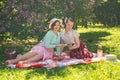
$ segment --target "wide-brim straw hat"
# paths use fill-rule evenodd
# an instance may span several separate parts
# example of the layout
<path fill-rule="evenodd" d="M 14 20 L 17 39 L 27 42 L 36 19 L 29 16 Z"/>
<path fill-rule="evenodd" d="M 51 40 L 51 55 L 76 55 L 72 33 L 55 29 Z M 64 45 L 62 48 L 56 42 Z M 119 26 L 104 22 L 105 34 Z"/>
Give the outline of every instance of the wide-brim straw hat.
<path fill-rule="evenodd" d="M 117 56 L 113 54 L 109 54 L 105 55 L 105 61 L 114 62 L 120 62 L 119 58 L 118 60 L 117 57 Z"/>
<path fill-rule="evenodd" d="M 62 19 L 54 18 L 50 20 L 49 22 L 49 26 L 48 26 L 50 30 L 52 25 L 55 21 L 59 21 L 60 22 L 60 26 L 63 26 L 62 21 Z"/>

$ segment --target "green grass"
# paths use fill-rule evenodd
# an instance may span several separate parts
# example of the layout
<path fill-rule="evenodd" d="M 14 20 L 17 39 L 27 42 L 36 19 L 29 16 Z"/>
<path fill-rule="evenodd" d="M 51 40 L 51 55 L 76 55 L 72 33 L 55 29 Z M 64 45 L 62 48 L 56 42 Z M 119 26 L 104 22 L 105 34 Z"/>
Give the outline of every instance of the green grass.
<path fill-rule="evenodd" d="M 119 36 L 120 32 L 120 27 L 115 27 L 109 28 L 111 27 L 97 26 L 91 26 L 90 28 L 86 29 L 80 27 L 78 30 L 78 31 L 80 34 L 80 38 L 81 40 L 86 42 L 87 45 L 89 50 L 95 52 L 97 51 L 97 47 L 99 43 L 100 44 L 103 46 L 103 51 L 106 53 L 118 55 L 117 56 L 120 60 L 120 34 Z"/>
<path fill-rule="evenodd" d="M 0 47 L 0 80 L 120 80 L 120 66 L 119 68 L 120 63 L 116 62 L 103 62 L 87 64 L 80 64 L 68 67 L 68 66 L 60 68 L 55 68 L 48 70 L 44 68 L 40 68 L 22 69 L 13 69 L 5 67 L 2 63 L 4 62 L 6 58 L 5 59 L 4 50 L 9 47 L 5 46 L 3 46 L 3 43 Z M 99 44 L 102 44 L 104 52 L 112 54 L 116 54 L 119 59 L 120 59 L 120 27 L 114 27 L 112 28 L 100 26 L 91 26 L 90 28 L 86 29 L 85 29 L 81 27 L 78 30 L 78 31 L 80 34 L 80 39 L 86 42 L 87 45 L 89 50 L 95 52 L 96 52 L 98 43 Z M 24 52 L 29 50 L 33 45 L 19 45 L 21 46 L 17 46 L 17 52 L 20 53 Z M 19 41 L 19 43 L 23 42 L 24 41 Z M 9 44 L 8 46 L 10 46 Z"/>
<path fill-rule="evenodd" d="M 105 80 L 120 80 L 120 66 L 119 68 L 120 63 L 114 63 L 116 62 L 111 63 L 107 62 L 99 62 L 101 63 L 96 63 L 81 65 L 80 64 L 78 65 L 68 67 L 58 68 L 50 69 L 50 71 L 46 70 L 48 69 L 41 68 L 25 69 L 18 69 L 2 68 L 0 71 L 0 80 L 102 80 L 100 79 Z"/>

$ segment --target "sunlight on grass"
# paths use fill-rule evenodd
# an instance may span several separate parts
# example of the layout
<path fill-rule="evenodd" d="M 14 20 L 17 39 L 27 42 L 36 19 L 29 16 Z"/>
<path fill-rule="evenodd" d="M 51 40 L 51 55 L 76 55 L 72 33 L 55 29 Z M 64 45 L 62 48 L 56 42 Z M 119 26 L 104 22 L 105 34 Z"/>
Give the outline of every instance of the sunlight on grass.
<path fill-rule="evenodd" d="M 44 68 L 40 68 L 22 69 L 15 69 L 7 68 L 1 63 L 4 62 L 5 58 L 4 54 L 2 54 L 6 48 L 11 48 L 11 45 L 8 44 L 14 44 L 16 47 L 18 53 L 21 53 L 29 50 L 34 44 L 34 43 L 38 42 L 38 39 L 36 38 L 29 37 L 26 39 L 21 40 L 17 38 L 9 36 L 12 34 L 8 33 L 7 32 L 8 39 L 5 41 L 3 41 L 1 48 L 0 72 L 0 80 L 120 80 L 120 66 L 119 68 L 120 63 L 116 62 L 103 62 L 88 64 L 80 64 L 72 66 L 68 66 L 60 68 L 55 68 L 48 70 Z M 88 29 L 85 29 L 81 27 L 79 27 L 77 31 L 80 33 L 80 39 L 84 41 L 87 45 L 89 50 L 95 52 L 96 52 L 97 48 L 97 45 L 100 44 L 103 46 L 103 51 L 107 53 L 114 54 L 116 54 L 119 59 L 120 59 L 120 28 L 118 27 L 113 27 L 113 28 L 101 26 L 99 23 L 99 25 L 91 26 L 90 25 Z M 3 45 L 4 43 L 4 47 Z"/>
<path fill-rule="evenodd" d="M 105 27 L 101 26 L 92 28 L 92 25 L 90 28 L 86 29 L 85 29 L 81 27 L 77 30 L 80 34 L 81 34 L 80 39 L 84 40 L 87 39 L 91 39 L 96 43 L 89 43 L 89 45 L 91 44 L 95 44 L 96 47 L 98 44 L 101 44 L 103 47 L 104 52 L 112 54 L 116 54 L 120 60 L 119 54 L 120 56 L 120 41 L 119 43 L 120 39 L 120 34 L 119 36 L 120 32 L 120 28 L 118 27 L 109 28 L 111 27 Z M 95 52 L 95 50 L 93 50 L 89 47 L 89 49 Z M 94 35 L 90 33 L 92 33 L 93 31 Z M 87 34 L 83 36 L 82 37 L 83 34 Z M 99 34 L 96 33 L 99 32 Z"/>

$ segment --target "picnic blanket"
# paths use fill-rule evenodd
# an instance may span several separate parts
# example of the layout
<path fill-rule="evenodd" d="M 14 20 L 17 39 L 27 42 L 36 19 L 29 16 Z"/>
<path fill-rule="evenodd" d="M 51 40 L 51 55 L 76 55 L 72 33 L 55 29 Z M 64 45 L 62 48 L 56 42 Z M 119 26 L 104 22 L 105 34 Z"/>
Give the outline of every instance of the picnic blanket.
<path fill-rule="evenodd" d="M 93 58 L 94 54 L 93 56 L 93 53 L 88 50 L 86 44 L 84 42 L 80 41 L 80 47 L 76 49 L 70 50 L 62 54 L 61 55 L 61 56 L 54 55 L 53 58 L 54 59 L 51 59 L 43 61 L 29 63 L 25 63 L 19 62 L 15 64 L 6 65 L 9 67 L 18 68 L 24 68 L 39 67 L 51 68 L 58 67 L 69 66 L 79 64 L 84 64 L 88 63 L 97 62 L 101 60 L 98 58 Z"/>
<path fill-rule="evenodd" d="M 83 60 L 85 59 L 70 58 L 66 58 L 68 57 L 64 58 L 63 60 L 56 60 L 50 59 L 43 61 L 33 62 L 29 63 L 25 63 L 19 62 L 15 64 L 11 64 L 7 65 L 7 67 L 16 68 L 53 68 L 58 67 L 71 66 L 78 64 L 85 64 L 89 63 L 98 62 L 100 61 L 100 59 L 96 57 L 95 59 L 95 57 L 90 60 L 89 59 Z"/>

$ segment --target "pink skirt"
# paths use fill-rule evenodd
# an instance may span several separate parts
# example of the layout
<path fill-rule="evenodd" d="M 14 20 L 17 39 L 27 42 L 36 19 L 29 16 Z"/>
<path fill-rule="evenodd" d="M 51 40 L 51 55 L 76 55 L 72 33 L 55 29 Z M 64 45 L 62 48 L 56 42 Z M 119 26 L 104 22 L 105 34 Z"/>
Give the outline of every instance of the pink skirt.
<path fill-rule="evenodd" d="M 54 58 L 53 57 L 54 52 L 53 48 L 46 48 L 44 44 L 44 43 L 41 42 L 39 43 L 32 48 L 31 51 L 37 53 L 38 54 L 42 54 L 43 56 L 43 60 L 50 59 Z"/>

